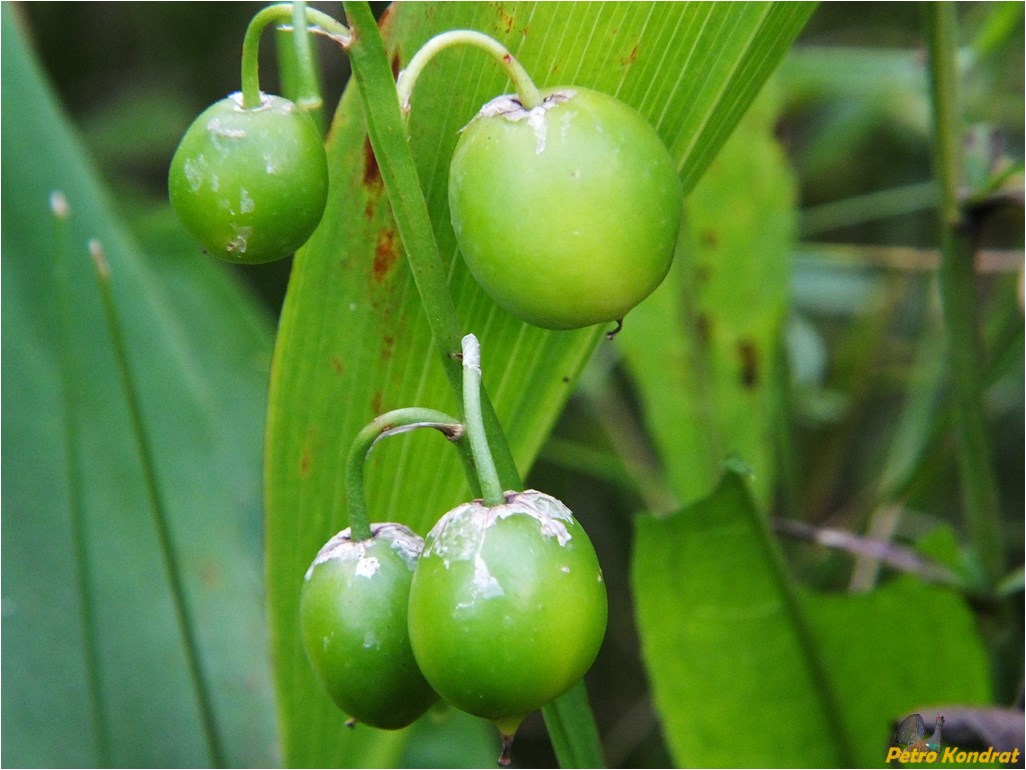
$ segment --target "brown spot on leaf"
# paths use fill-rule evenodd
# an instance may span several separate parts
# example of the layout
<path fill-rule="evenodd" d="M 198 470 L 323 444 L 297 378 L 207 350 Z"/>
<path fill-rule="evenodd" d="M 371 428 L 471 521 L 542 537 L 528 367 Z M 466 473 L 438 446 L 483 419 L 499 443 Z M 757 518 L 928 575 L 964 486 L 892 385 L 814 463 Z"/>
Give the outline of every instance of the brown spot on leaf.
<path fill-rule="evenodd" d="M 737 350 L 741 365 L 741 373 L 740 380 L 743 387 L 750 389 L 758 386 L 760 378 L 760 366 L 758 349 L 753 341 L 745 337 L 737 341 Z"/>
<path fill-rule="evenodd" d="M 312 449 L 308 442 L 304 447 L 300 460 L 299 473 L 301 478 L 305 479 L 309 477 L 312 464 Z"/>
<path fill-rule="evenodd" d="M 504 29 L 507 34 L 511 32 L 515 24 L 515 20 L 512 14 L 507 13 L 500 7 L 499 12 L 500 23 L 504 28 Z"/>
<path fill-rule="evenodd" d="M 341 376 L 344 374 L 344 366 L 341 360 L 338 356 L 331 356 L 330 363 L 332 368 L 336 375 Z"/>
<path fill-rule="evenodd" d="M 391 228 L 385 228 L 379 232 L 375 247 L 375 252 L 373 264 L 373 277 L 376 282 L 380 282 L 384 280 L 397 258 L 396 239 L 396 232 Z"/>
<path fill-rule="evenodd" d="M 371 400 L 371 407 L 373 414 L 378 415 L 382 413 L 382 394 L 380 391 L 376 391 Z"/>
<path fill-rule="evenodd" d="M 697 283 L 707 283 L 712 276 L 712 267 L 709 263 L 701 262 L 695 265 L 695 278 Z"/>
<path fill-rule="evenodd" d="M 392 56 L 390 62 L 394 81 L 397 80 L 401 69 L 401 59 L 398 51 L 395 51 Z"/>
<path fill-rule="evenodd" d="M 378 20 L 378 28 L 383 32 L 391 24 L 394 7 L 394 3 L 389 3 L 379 17 Z"/>
<path fill-rule="evenodd" d="M 638 54 L 638 45 L 635 45 L 626 57 L 621 57 L 620 61 L 623 66 L 627 66 L 631 64 L 636 61 Z"/>
<path fill-rule="evenodd" d="M 710 228 L 702 231 L 700 235 L 700 242 L 702 246 L 709 249 L 713 249 L 717 247 L 719 242 L 719 235 L 715 229 Z"/>
<path fill-rule="evenodd" d="M 382 338 L 381 358 L 384 360 L 390 359 L 393 354 L 395 339 L 393 336 L 385 335 Z"/>
<path fill-rule="evenodd" d="M 365 186 L 369 188 L 380 189 L 382 182 L 379 167 L 370 142 L 369 137 L 365 137 L 363 146 L 364 152 L 364 166 L 363 181 Z"/>

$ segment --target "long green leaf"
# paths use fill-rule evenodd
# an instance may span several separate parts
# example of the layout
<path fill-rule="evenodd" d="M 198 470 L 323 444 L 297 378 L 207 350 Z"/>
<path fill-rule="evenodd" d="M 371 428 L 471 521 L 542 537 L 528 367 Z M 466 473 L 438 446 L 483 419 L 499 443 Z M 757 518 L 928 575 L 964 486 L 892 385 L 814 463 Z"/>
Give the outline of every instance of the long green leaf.
<path fill-rule="evenodd" d="M 328 139 L 331 188 L 327 212 L 319 230 L 296 258 L 278 338 L 269 411 L 266 468 L 268 588 L 284 753 L 289 764 L 357 764 L 372 750 L 398 755 L 405 735 L 343 730 L 342 717 L 318 689 L 303 655 L 296 627 L 298 594 L 303 573 L 322 541 L 346 524 L 338 473 L 352 436 L 377 413 L 399 406 L 422 405 L 454 412 L 456 403 L 441 370 L 364 131 L 362 113 L 353 92 L 346 93 Z M 614 93 L 647 115 L 672 150 L 689 185 L 707 165 L 810 12 L 813 6 L 640 3 L 508 4 L 424 3 L 394 5 L 380 25 L 396 70 L 435 32 L 460 27 L 479 29 L 503 41 L 542 86 L 571 83 Z M 497 309 L 477 288 L 457 256 L 446 203 L 447 167 L 459 130 L 486 100 L 509 89 L 497 67 L 482 52 L 466 50 L 441 55 L 419 80 L 410 121 L 411 145 L 461 323 L 482 340 L 485 385 L 507 432 L 517 464 L 525 471 L 541 446 L 602 330 L 548 332 L 523 325 Z M 467 494 L 455 456 L 431 437 L 412 436 L 376 451 L 366 479 L 372 518 L 404 521 L 422 532 Z"/>
<path fill-rule="evenodd" d="M 270 338 L 269 323 L 248 298 L 177 229 L 164 230 L 160 249 L 141 251 L 124 228 L 26 48 L 9 4 L 2 8 L 4 88 L 2 94 L 3 172 L 3 472 L 3 764 L 14 766 L 95 766 L 98 761 L 78 604 L 80 595 L 88 595 L 95 610 L 96 648 L 112 764 L 136 766 L 200 766 L 209 763 L 199 719 L 146 496 L 144 482 L 86 245 L 91 236 L 102 240 L 112 271 L 113 292 L 122 319 L 172 530 L 180 556 L 219 727 L 230 764 L 266 764 L 274 760 L 273 717 L 260 580 L 260 436 Z M 54 294 L 54 239 L 48 200 L 53 189 L 63 190 L 69 202 L 70 363 L 74 383 L 86 551 L 93 569 L 85 586 L 75 575 L 58 382 L 58 334 Z"/>
<path fill-rule="evenodd" d="M 663 285 L 633 313 L 621 339 L 629 372 L 641 396 L 646 426 L 657 446 L 669 481 L 683 503 L 705 497 L 717 482 L 724 459 L 735 454 L 754 469 L 758 499 L 766 502 L 774 482 L 774 395 L 779 376 L 778 349 L 788 305 L 792 252 L 797 230 L 794 206 L 796 184 L 773 134 L 775 106 L 771 91 L 750 111 L 687 202 L 681 254 Z"/>

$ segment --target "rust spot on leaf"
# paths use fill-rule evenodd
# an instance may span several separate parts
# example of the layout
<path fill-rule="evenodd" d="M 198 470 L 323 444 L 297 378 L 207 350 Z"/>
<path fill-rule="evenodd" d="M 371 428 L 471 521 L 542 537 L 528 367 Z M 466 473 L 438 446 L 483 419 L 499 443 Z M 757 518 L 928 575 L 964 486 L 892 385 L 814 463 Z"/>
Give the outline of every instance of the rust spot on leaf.
<path fill-rule="evenodd" d="M 312 450 L 309 444 L 305 444 L 300 460 L 299 474 L 301 478 L 305 479 L 309 477 L 312 463 Z"/>
<path fill-rule="evenodd" d="M 398 51 L 393 53 L 390 62 L 394 81 L 395 79 L 396 81 L 401 70 L 401 59 Z"/>
<path fill-rule="evenodd" d="M 707 263 L 698 263 L 695 267 L 695 278 L 697 283 L 703 284 L 708 282 L 712 276 L 712 266 Z"/>
<path fill-rule="evenodd" d="M 499 13 L 500 24 L 504 27 L 504 29 L 507 34 L 511 32 L 514 26 L 515 22 L 513 15 L 505 12 L 504 10 L 500 8 Z"/>
<path fill-rule="evenodd" d="M 376 190 L 381 188 L 382 181 L 378 164 L 368 137 L 365 137 L 363 146 L 364 154 L 364 166 L 363 181 L 365 186 Z"/>
<path fill-rule="evenodd" d="M 713 249 L 717 247 L 719 243 L 719 236 L 716 230 L 711 228 L 703 231 L 700 235 L 700 242 L 702 246 L 708 249 Z"/>
<path fill-rule="evenodd" d="M 631 64 L 636 61 L 638 54 L 638 45 L 635 45 L 626 57 L 621 57 L 620 61 L 623 66 L 627 66 Z"/>
<path fill-rule="evenodd" d="M 741 373 L 740 380 L 743 387 L 750 389 L 758 386 L 760 378 L 760 369 L 758 349 L 753 341 L 745 337 L 737 341 L 737 350 L 741 365 Z"/>
<path fill-rule="evenodd" d="M 382 413 L 382 393 L 378 390 L 374 395 L 371 400 L 371 407 L 373 414 L 378 415 Z"/>
<path fill-rule="evenodd" d="M 382 339 L 381 357 L 383 361 L 391 358 L 393 354 L 395 339 L 393 336 L 385 335 Z"/>
<path fill-rule="evenodd" d="M 344 366 L 341 360 L 338 356 L 331 356 L 330 363 L 332 368 L 336 375 L 341 376 L 344 374 Z"/>
<path fill-rule="evenodd" d="M 385 228 L 379 232 L 375 247 L 375 254 L 373 264 L 373 277 L 376 282 L 380 282 L 384 280 L 397 258 L 396 239 L 396 232 L 390 228 Z"/>

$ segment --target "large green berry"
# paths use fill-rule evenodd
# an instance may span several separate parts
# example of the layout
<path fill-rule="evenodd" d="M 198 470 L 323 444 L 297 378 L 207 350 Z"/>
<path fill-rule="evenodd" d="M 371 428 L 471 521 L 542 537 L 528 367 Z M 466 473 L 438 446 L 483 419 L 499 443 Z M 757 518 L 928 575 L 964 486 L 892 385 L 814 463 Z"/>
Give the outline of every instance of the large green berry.
<path fill-rule="evenodd" d="M 378 728 L 395 729 L 410 724 L 438 699 L 422 675 L 413 656 L 407 629 L 407 610 L 412 574 L 424 541 L 402 524 L 372 524 L 373 538 L 354 542 L 347 528 L 325 543 L 307 572 L 301 593 L 300 608 L 302 635 L 306 652 L 321 682 L 336 704 L 355 720 Z"/>
<path fill-rule="evenodd" d="M 328 183 L 326 156 L 320 133 L 311 117 L 292 102 L 281 97 L 264 95 L 259 107 L 243 108 L 241 95 L 237 93 L 210 106 L 192 124 L 183 137 L 171 161 L 168 184 L 171 203 L 187 230 L 212 254 L 233 262 L 261 263 L 292 255 L 309 237 L 321 220 L 326 203 Z"/>
<path fill-rule="evenodd" d="M 489 507 L 478 501 L 461 505 L 444 515 L 430 532 L 414 575 L 409 604 L 410 637 L 417 663 L 434 689 L 448 702 L 469 713 L 495 721 L 504 734 L 511 735 L 525 715 L 564 693 L 585 674 L 597 655 L 604 634 L 607 615 L 606 592 L 596 554 L 584 530 L 561 501 L 539 492 L 507 493 L 507 503 Z"/>
<path fill-rule="evenodd" d="M 545 91 L 543 103 L 528 112 L 514 97 L 501 97 L 487 104 L 463 130 L 451 162 L 449 188 L 451 216 L 459 247 L 473 276 L 497 304 L 531 324 L 554 329 L 575 328 L 619 319 L 651 293 L 664 279 L 672 260 L 683 209 L 682 190 L 674 162 L 654 129 L 634 110 L 611 96 L 582 88 L 562 87 Z"/>

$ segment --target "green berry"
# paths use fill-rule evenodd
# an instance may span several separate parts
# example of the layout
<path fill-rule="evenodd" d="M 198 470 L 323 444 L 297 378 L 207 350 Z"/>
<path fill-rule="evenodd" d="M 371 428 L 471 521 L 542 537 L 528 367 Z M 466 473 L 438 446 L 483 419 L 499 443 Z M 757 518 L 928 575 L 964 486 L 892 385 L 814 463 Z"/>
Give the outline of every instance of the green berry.
<path fill-rule="evenodd" d="M 507 493 L 507 503 L 489 507 L 479 501 L 463 504 L 442 517 L 428 535 L 414 575 L 409 604 L 409 626 L 414 655 L 427 680 L 446 701 L 471 714 L 493 720 L 504 734 L 511 735 L 524 717 L 570 689 L 585 673 L 597 655 L 606 627 L 607 597 L 597 557 L 585 531 L 561 502 L 540 492 Z"/>
<path fill-rule="evenodd" d="M 326 157 L 321 135 L 310 115 L 285 98 L 264 95 L 259 107 L 243 108 L 241 95 L 237 93 L 212 105 L 195 120 L 183 137 L 171 161 L 168 184 L 171 204 L 188 231 L 212 254 L 232 262 L 259 263 L 283 258 L 293 253 L 308 239 L 320 221 L 326 204 L 328 181 Z"/>
<path fill-rule="evenodd" d="M 424 541 L 406 527 L 396 523 L 372 524 L 372 538 L 354 542 L 347 528 L 325 543 L 307 572 L 300 597 L 301 630 L 306 653 L 323 686 L 337 705 L 352 718 L 377 728 L 394 729 L 405 727 L 426 711 L 439 698 L 422 676 L 412 653 L 407 627 L 408 599 L 413 572 Z"/>
<path fill-rule="evenodd" d="M 529 323 L 548 328 L 566 329 L 619 320 L 660 285 L 671 264 L 682 214 L 682 191 L 675 163 L 653 128 L 634 110 L 611 96 L 582 88 L 564 87 L 543 91 L 543 103 L 528 112 L 515 97 L 500 97 L 486 105 L 463 131 L 451 161 L 449 191 L 451 217 L 459 247 L 473 276 L 498 305 Z"/>

